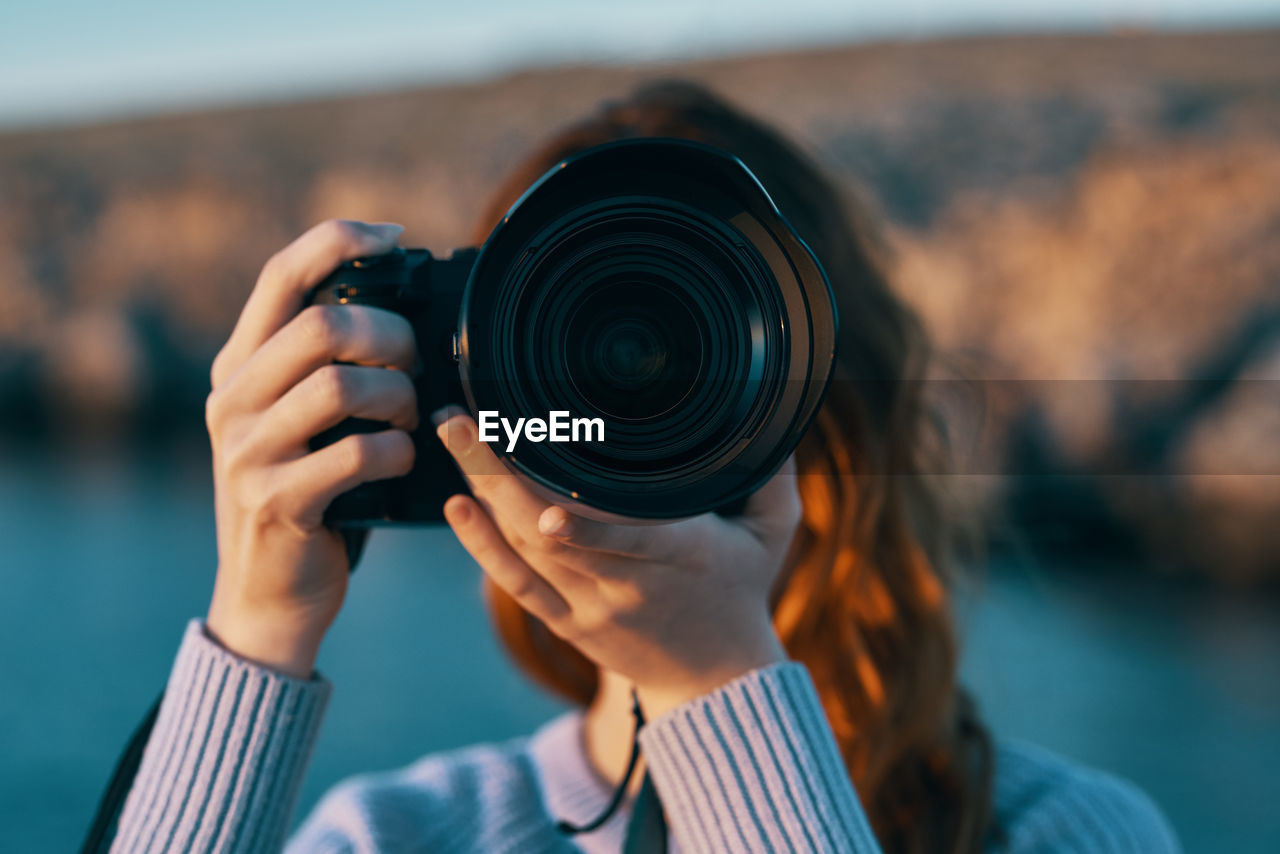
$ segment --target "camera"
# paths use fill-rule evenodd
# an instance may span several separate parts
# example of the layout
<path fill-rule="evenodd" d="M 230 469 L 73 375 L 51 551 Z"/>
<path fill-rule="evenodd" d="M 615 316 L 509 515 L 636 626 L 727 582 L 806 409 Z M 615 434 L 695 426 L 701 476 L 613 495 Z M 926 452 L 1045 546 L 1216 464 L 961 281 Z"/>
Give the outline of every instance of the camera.
<path fill-rule="evenodd" d="M 435 435 L 428 414 L 447 404 L 461 405 L 503 435 L 491 447 L 511 473 L 548 500 L 594 518 L 668 520 L 714 511 L 730 514 L 781 467 L 814 417 L 834 369 L 837 319 L 831 287 L 816 257 L 779 213 L 764 187 L 738 158 L 714 147 L 681 139 L 637 138 L 592 147 L 561 161 L 526 190 L 481 245 L 438 258 L 425 249 L 401 249 L 343 264 L 309 293 L 311 303 L 371 305 L 400 313 L 412 324 L 424 369 L 415 380 L 422 425 L 413 435 L 418 458 L 408 476 L 363 484 L 333 500 L 325 520 L 336 528 L 439 521 L 446 497 L 467 488 Z M 355 431 L 384 429 L 386 424 L 350 418 L 312 441 L 317 448 Z M 548 438 L 557 418 L 567 440 Z M 520 423 L 523 442 L 510 430 Z"/>

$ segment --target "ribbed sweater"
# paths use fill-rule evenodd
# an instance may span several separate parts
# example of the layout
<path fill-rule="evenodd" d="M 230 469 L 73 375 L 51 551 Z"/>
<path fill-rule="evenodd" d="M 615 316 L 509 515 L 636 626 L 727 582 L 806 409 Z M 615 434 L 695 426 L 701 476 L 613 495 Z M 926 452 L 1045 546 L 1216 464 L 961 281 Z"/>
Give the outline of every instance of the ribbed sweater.
<path fill-rule="evenodd" d="M 627 821 L 627 807 L 593 833 L 567 838 L 556 829 L 557 819 L 580 823 L 600 812 L 612 792 L 586 759 L 580 712 L 565 713 L 526 738 L 428 756 L 401 770 L 352 778 L 329 791 L 290 839 L 286 839 L 301 783 L 332 687 L 322 676 L 297 680 L 239 658 L 212 641 L 196 620 L 184 634 L 154 729 L 123 811 L 112 852 L 466 852 L 620 852 Z M 755 671 L 646 723 L 639 736 L 641 750 L 667 816 L 672 852 L 772 851 L 871 854 L 881 851 L 852 785 L 806 668 L 791 661 Z M 1148 797 L 1127 781 L 1078 766 L 1031 745 L 996 742 L 992 851 L 1163 854 L 1180 850 L 1167 820 Z"/>

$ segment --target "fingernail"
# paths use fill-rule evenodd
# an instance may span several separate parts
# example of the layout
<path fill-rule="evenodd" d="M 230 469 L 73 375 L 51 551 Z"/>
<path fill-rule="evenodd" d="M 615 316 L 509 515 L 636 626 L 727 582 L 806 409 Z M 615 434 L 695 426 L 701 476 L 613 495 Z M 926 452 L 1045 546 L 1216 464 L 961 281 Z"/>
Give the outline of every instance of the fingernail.
<path fill-rule="evenodd" d="M 379 223 L 365 223 L 366 228 L 374 232 L 379 236 L 388 238 L 397 237 L 404 232 L 404 226 L 395 223 L 385 222 Z"/>
<path fill-rule="evenodd" d="M 371 240 L 375 241 L 379 244 L 387 244 L 394 245 L 404 230 L 403 226 L 393 223 L 371 223 L 359 222 L 359 226 Z"/>
<path fill-rule="evenodd" d="M 465 410 L 453 404 L 450 404 L 433 411 L 430 416 L 433 424 L 438 427 L 455 415 L 466 414 Z"/>
<path fill-rule="evenodd" d="M 475 439 L 467 419 L 462 417 L 451 417 L 437 425 L 436 434 L 449 450 L 453 452 L 464 452 L 474 443 Z"/>
<path fill-rule="evenodd" d="M 555 536 L 563 536 L 568 533 L 569 521 L 567 512 L 562 508 L 553 505 L 542 512 L 539 518 L 539 529 L 542 534 Z"/>

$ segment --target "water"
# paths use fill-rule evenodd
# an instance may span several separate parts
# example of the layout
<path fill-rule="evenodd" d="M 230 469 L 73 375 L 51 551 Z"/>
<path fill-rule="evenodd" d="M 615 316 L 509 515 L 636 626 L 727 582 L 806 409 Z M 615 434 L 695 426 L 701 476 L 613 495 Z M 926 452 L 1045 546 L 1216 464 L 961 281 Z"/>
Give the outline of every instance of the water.
<path fill-rule="evenodd" d="M 980 593 L 961 609 L 966 631 L 965 673 L 991 723 L 1003 734 L 1026 738 L 1129 777 L 1149 791 L 1170 815 L 1188 851 L 1280 851 L 1280 818 L 1274 810 L 1280 757 L 1280 630 L 1275 603 L 1095 570 L 1071 573 L 1022 563 L 992 567 Z M 162 686 L 185 621 L 206 608 L 215 557 L 209 474 L 203 461 L 54 458 L 10 455 L 0 469 L 0 652 L 0 849 L 25 852 L 70 851 L 77 846 L 116 756 L 140 715 Z M 331 783 L 350 773 L 399 766 L 426 752 L 525 733 L 560 709 L 507 665 L 485 623 L 477 570 L 446 530 L 380 532 L 373 539 L 344 609 L 322 653 L 321 668 L 337 687 L 301 799 L 305 811 Z"/>

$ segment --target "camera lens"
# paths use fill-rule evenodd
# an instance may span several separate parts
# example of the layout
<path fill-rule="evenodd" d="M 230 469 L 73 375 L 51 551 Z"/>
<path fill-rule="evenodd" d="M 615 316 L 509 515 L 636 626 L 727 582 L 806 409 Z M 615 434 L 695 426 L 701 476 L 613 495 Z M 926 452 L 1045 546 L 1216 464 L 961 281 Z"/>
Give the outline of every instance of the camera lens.
<path fill-rule="evenodd" d="M 653 318 L 644 316 L 649 311 L 644 310 L 630 317 L 602 319 L 596 325 L 601 326 L 592 337 L 592 349 L 599 363 L 602 380 L 617 391 L 636 391 L 652 386 L 664 376 L 673 348 L 672 343 L 662 335 Z M 588 363 L 586 380 L 594 380 Z"/>
<path fill-rule="evenodd" d="M 688 419 L 686 409 L 702 402 L 711 373 L 740 348 L 724 342 L 725 331 L 716 319 L 731 310 L 727 300 L 715 300 L 717 285 L 693 233 L 675 235 L 662 233 L 668 226 L 649 209 L 642 218 L 626 218 L 615 212 L 603 221 L 583 224 L 546 249 L 542 271 L 532 271 L 524 299 L 515 310 L 529 320 L 514 332 L 541 381 L 528 388 L 532 406 L 551 405 L 561 399 L 571 411 L 614 421 L 616 442 L 594 453 L 616 453 L 626 456 Z"/>
<path fill-rule="evenodd" d="M 566 411 L 574 417 L 600 418 L 605 426 L 604 442 L 525 443 L 503 457 L 508 466 L 550 497 L 607 517 L 678 518 L 726 506 L 759 487 L 790 454 L 820 401 L 834 358 L 835 318 L 829 287 L 813 256 L 780 217 L 762 188 L 738 160 L 707 146 L 675 140 L 634 140 L 589 149 L 546 175 L 522 198 L 486 242 L 463 298 L 460 332 L 462 380 L 471 408 L 520 417 Z"/>
<path fill-rule="evenodd" d="M 532 413 L 562 409 L 580 416 L 603 418 L 607 442 L 573 449 L 548 449 L 543 453 L 584 477 L 676 478 L 710 460 L 724 459 L 724 447 L 750 426 L 755 393 L 767 367 L 780 368 L 777 336 L 767 334 L 761 319 L 767 314 L 768 282 L 742 263 L 738 250 L 708 222 L 695 227 L 685 213 L 650 204 L 629 211 L 617 207 L 587 215 L 563 228 L 540 249 L 505 308 L 510 310 L 504 375 L 524 374 L 525 380 L 504 392 L 513 403 Z"/>
<path fill-rule="evenodd" d="M 626 279 L 595 287 L 573 311 L 567 325 L 564 350 L 565 371 L 580 399 L 594 403 L 594 408 L 614 419 L 632 421 L 656 418 L 668 412 L 689 394 L 701 367 L 703 332 L 689 306 L 667 287 L 657 283 Z"/>

